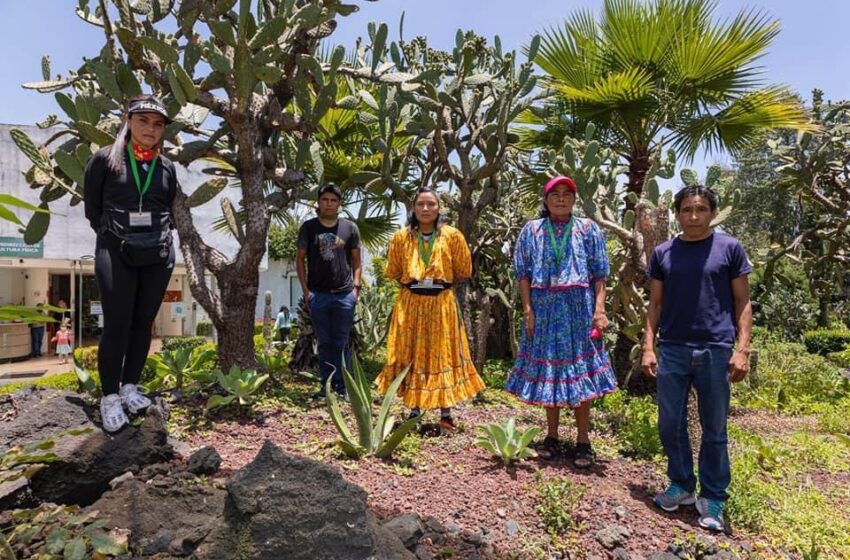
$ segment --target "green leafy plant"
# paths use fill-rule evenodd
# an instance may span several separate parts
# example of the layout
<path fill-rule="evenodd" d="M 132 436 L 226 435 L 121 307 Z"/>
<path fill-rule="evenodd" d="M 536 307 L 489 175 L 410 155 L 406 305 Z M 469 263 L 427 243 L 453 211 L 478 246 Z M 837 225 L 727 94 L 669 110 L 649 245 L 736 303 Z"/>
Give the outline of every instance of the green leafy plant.
<path fill-rule="evenodd" d="M 389 290 L 376 287 L 368 287 L 361 293 L 356 310 L 357 316 L 354 327 L 363 346 L 358 351 L 364 355 L 371 354 L 378 348 L 383 346 L 389 329 L 390 319 L 395 301 L 394 294 Z"/>
<path fill-rule="evenodd" d="M 193 349 L 207 343 L 206 337 L 200 336 L 180 336 L 178 337 L 173 337 L 165 339 L 162 344 L 161 351 L 172 351 L 184 348 Z"/>
<path fill-rule="evenodd" d="M 599 422 L 607 427 L 615 436 L 621 452 L 639 458 L 651 459 L 662 454 L 663 450 L 658 433 L 657 420 L 657 405 L 651 397 L 631 397 L 621 390 L 598 400 L 595 405 L 601 413 Z"/>
<path fill-rule="evenodd" d="M 78 359 L 75 353 L 73 358 L 74 366 L 74 372 L 78 381 L 77 386 L 77 391 L 93 396 L 96 396 L 99 392 L 99 384 L 96 383 L 89 370 L 85 366 L 83 362 Z"/>
<path fill-rule="evenodd" d="M 107 532 L 107 519 L 97 519 L 99 511 L 93 510 L 82 514 L 79 506 L 73 505 L 69 506 L 50 504 L 44 504 L 37 508 L 31 509 L 15 510 L 11 515 L 14 525 L 7 537 L 9 547 L 6 551 L 7 557 L 10 551 L 28 554 L 25 558 L 42 558 L 46 559 L 61 558 L 65 560 L 103 559 L 128 553 L 127 534 L 119 530 Z"/>
<path fill-rule="evenodd" d="M 490 424 L 479 426 L 480 433 L 474 443 L 502 460 L 505 465 L 534 456 L 535 452 L 528 446 L 541 431 L 540 427 L 529 427 L 524 430 L 516 428 L 516 421 L 512 416 L 504 425 Z"/>
<path fill-rule="evenodd" d="M 850 369 L 850 347 L 842 351 L 829 353 L 827 357 L 832 362 L 838 366 L 844 368 Z"/>
<path fill-rule="evenodd" d="M 82 367 L 89 371 L 96 371 L 98 367 L 98 346 L 88 346 L 86 347 L 81 347 L 75 348 L 73 354 L 75 362 L 79 362 Z"/>
<path fill-rule="evenodd" d="M 550 534 L 559 535 L 569 530 L 576 530 L 580 528 L 574 512 L 584 496 L 586 488 L 565 478 L 556 476 L 544 481 L 541 472 L 535 474 L 537 495 L 534 507 Z"/>
<path fill-rule="evenodd" d="M 284 352 L 273 350 L 269 353 L 257 352 L 256 355 L 257 360 L 262 369 L 271 373 L 280 373 L 286 368 L 289 362 L 289 356 Z"/>
<path fill-rule="evenodd" d="M 487 361 L 481 375 L 483 381 L 488 388 L 503 390 L 506 384 L 508 375 L 512 366 L 512 361 L 501 359 L 492 359 Z"/>
<path fill-rule="evenodd" d="M 30 478 L 48 463 L 56 461 L 59 457 L 50 450 L 55 446 L 55 438 L 46 438 L 39 441 L 24 445 L 16 445 L 0 453 L 0 484 L 22 478 Z M 65 435 L 81 435 L 91 432 L 92 428 L 70 429 L 57 437 Z"/>
<path fill-rule="evenodd" d="M 376 419 L 374 417 L 372 407 L 372 396 L 370 384 L 356 356 L 352 361 L 351 368 L 343 366 L 343 376 L 351 401 L 351 408 L 357 425 L 358 435 L 356 440 L 352 435 L 340 408 L 338 395 L 331 389 L 332 375 L 327 381 L 325 388 L 327 406 L 332 420 L 339 434 L 338 445 L 346 455 L 352 458 L 358 458 L 365 455 L 374 455 L 379 458 L 389 457 L 406 436 L 419 422 L 420 417 L 409 419 L 396 426 L 396 418 L 390 412 L 390 407 L 399 387 L 408 373 L 410 366 L 404 369 L 393 381 L 384 397 Z"/>
<path fill-rule="evenodd" d="M 269 375 L 259 375 L 255 369 L 242 369 L 234 364 L 226 375 L 216 369 L 214 373 L 220 387 L 226 391 L 228 395 L 214 395 L 209 398 L 206 404 L 207 410 L 212 410 L 229 405 L 234 402 L 241 406 L 245 406 L 253 403 L 260 388 L 268 379 Z"/>
<path fill-rule="evenodd" d="M 825 355 L 836 352 L 841 352 L 850 346 L 850 330 L 828 329 L 818 329 L 820 330 L 808 331 L 803 334 L 803 341 L 808 352 L 818 354 Z"/>
<path fill-rule="evenodd" d="M 151 391 L 172 388 L 179 390 L 183 390 L 187 378 L 200 385 L 208 385 L 216 380 L 211 371 L 211 367 L 215 360 L 216 354 L 215 350 L 209 348 L 196 352 L 192 347 L 184 347 L 173 351 L 164 351 L 150 356 L 147 361 L 147 365 L 154 370 L 154 378 L 144 386 Z"/>
<path fill-rule="evenodd" d="M 213 326 L 212 322 L 208 321 L 199 321 L 196 325 L 195 332 L 196 336 L 205 337 L 211 337 L 213 333 Z"/>

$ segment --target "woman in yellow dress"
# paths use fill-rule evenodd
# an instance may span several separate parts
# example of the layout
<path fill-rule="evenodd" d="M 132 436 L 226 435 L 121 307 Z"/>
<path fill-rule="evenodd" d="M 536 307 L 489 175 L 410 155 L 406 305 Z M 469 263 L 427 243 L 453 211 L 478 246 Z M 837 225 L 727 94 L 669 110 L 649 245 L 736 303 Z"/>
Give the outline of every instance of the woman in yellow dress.
<path fill-rule="evenodd" d="M 399 281 L 402 286 L 389 328 L 387 364 L 377 379 L 378 391 L 385 393 L 395 378 L 409 366 L 409 372 L 398 390 L 406 406 L 411 408 L 411 417 L 420 415 L 422 410 L 441 408 L 441 425 L 445 430 L 454 428 L 451 407 L 470 398 L 485 388 L 472 362 L 468 342 L 452 286 L 471 275 L 472 268 L 470 252 L 463 234 L 453 227 L 440 224 L 440 205 L 436 190 L 423 186 L 416 194 L 407 227 L 396 233 L 390 241 L 386 278 Z"/>

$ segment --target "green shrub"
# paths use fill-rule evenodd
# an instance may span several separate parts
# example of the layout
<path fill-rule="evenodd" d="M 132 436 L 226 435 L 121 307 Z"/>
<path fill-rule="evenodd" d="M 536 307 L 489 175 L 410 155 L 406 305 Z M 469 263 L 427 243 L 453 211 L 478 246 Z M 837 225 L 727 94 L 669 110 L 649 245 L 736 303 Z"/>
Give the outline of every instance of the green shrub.
<path fill-rule="evenodd" d="M 208 337 L 212 337 L 213 331 L 213 323 L 209 321 L 199 321 L 196 326 L 196 336 Z"/>
<path fill-rule="evenodd" d="M 261 322 L 255 322 L 254 325 L 254 335 L 263 335 L 263 323 Z"/>
<path fill-rule="evenodd" d="M 503 390 L 506 384 L 508 376 L 514 363 L 510 360 L 486 360 L 482 374 L 482 379 L 488 388 Z"/>
<path fill-rule="evenodd" d="M 850 418 L 850 395 L 834 404 L 824 406 L 818 415 L 818 427 L 823 432 L 833 434 L 841 434 L 850 435 L 850 421 L 847 420 Z"/>
<path fill-rule="evenodd" d="M 821 329 L 805 332 L 803 336 L 804 343 L 809 353 L 824 355 L 831 353 L 843 351 L 850 346 L 850 330 L 828 329 Z"/>
<path fill-rule="evenodd" d="M 207 343 L 205 336 L 181 336 L 177 337 L 174 337 L 163 339 L 161 351 L 166 352 L 174 351 L 185 348 L 192 349 Z"/>
<path fill-rule="evenodd" d="M 34 382 L 24 382 L 16 383 L 0 386 L 0 394 L 9 394 L 30 386 L 78 392 L 79 386 L 78 376 L 73 372 L 67 373 L 52 375 L 39 379 Z M 96 371 L 90 371 L 91 376 L 98 387 L 101 385 Z"/>
<path fill-rule="evenodd" d="M 774 331 L 762 326 L 754 326 L 752 329 L 752 342 L 754 346 L 760 346 L 764 344 L 776 342 L 783 342 L 782 331 Z"/>
<path fill-rule="evenodd" d="M 90 371 L 96 371 L 98 368 L 98 346 L 89 346 L 85 347 L 79 347 L 74 349 L 74 359 L 78 362 L 85 368 Z"/>
<path fill-rule="evenodd" d="M 793 343 L 774 343 L 765 345 L 759 349 L 759 364 L 757 372 L 746 377 L 743 382 L 733 385 L 733 392 L 739 404 L 749 407 L 779 410 L 794 414 L 807 414 L 819 411 L 823 405 L 833 403 L 840 399 L 850 391 L 847 379 L 842 376 L 840 369 L 822 356 L 807 353 L 804 345 Z"/>
<path fill-rule="evenodd" d="M 845 368 L 850 368 L 850 347 L 844 350 L 839 352 L 832 352 L 827 356 L 830 361 L 840 367 Z"/>
<path fill-rule="evenodd" d="M 537 493 L 534 508 L 550 534 L 557 535 L 569 530 L 575 530 L 580 528 L 575 516 L 575 512 L 585 493 L 585 487 L 574 483 L 568 479 L 556 476 L 544 481 L 539 470 L 535 476 Z"/>
<path fill-rule="evenodd" d="M 776 270 L 775 280 L 769 287 L 763 282 L 764 267 L 757 267 L 749 278 L 754 320 L 755 324 L 765 328 L 778 336 L 778 340 L 789 340 L 798 341 L 803 332 L 817 327 L 818 308 L 817 301 L 812 294 L 807 275 L 802 266 L 792 264 L 787 261 L 781 261 Z"/>
<path fill-rule="evenodd" d="M 596 401 L 595 406 L 601 413 L 601 422 L 615 435 L 620 449 L 624 454 L 642 458 L 652 459 L 663 454 L 663 450 L 658 432 L 657 420 L 658 416 L 658 408 L 656 403 L 650 396 L 640 397 L 630 397 L 624 391 L 619 391 Z"/>

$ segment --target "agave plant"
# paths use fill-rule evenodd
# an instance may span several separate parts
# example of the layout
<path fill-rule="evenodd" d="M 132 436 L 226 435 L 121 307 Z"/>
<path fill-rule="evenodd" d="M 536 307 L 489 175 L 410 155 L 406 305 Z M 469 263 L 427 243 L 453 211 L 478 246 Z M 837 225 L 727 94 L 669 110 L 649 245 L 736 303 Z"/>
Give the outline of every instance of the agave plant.
<path fill-rule="evenodd" d="M 516 461 L 525 459 L 536 455 L 529 445 L 532 441 L 542 430 L 538 427 L 530 427 L 524 430 L 516 428 L 515 418 L 511 417 L 504 426 L 495 423 L 479 426 L 480 433 L 476 440 L 476 444 L 502 460 L 506 466 Z"/>
<path fill-rule="evenodd" d="M 390 413 L 390 407 L 399 387 L 408 373 L 410 366 L 404 369 L 395 379 L 385 395 L 375 423 L 373 423 L 372 396 L 370 385 L 358 360 L 353 358 L 351 368 L 343 367 L 344 381 L 350 396 L 352 409 L 358 429 L 358 435 L 356 440 L 352 435 L 341 411 L 336 393 L 331 388 L 332 375 L 328 380 L 325 387 L 328 410 L 340 436 L 337 442 L 346 455 L 352 458 L 358 458 L 365 455 L 374 455 L 379 458 L 389 457 L 404 438 L 419 422 L 419 416 L 404 421 L 394 429 L 397 420 Z"/>
<path fill-rule="evenodd" d="M 241 406 L 252 404 L 260 387 L 268 380 L 269 375 L 259 375 L 255 369 L 242 369 L 235 365 L 230 368 L 227 375 L 216 369 L 214 373 L 219 384 L 228 394 L 224 395 L 214 395 L 209 398 L 206 404 L 207 410 L 213 410 L 220 407 L 229 405 L 235 401 Z"/>
<path fill-rule="evenodd" d="M 210 369 L 216 358 L 216 351 L 208 348 L 197 351 L 191 348 L 182 348 L 172 351 L 160 352 L 148 358 L 147 365 L 155 370 L 155 378 L 144 386 L 149 390 L 158 390 L 168 387 L 173 387 L 179 391 L 183 389 L 187 378 L 201 385 L 208 385 L 215 381 Z"/>

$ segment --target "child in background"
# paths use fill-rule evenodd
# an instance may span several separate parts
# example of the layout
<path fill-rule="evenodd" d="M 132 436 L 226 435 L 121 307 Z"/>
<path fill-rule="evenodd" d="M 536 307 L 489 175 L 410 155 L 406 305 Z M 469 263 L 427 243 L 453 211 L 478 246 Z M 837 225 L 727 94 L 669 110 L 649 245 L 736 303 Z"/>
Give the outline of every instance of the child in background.
<path fill-rule="evenodd" d="M 62 364 L 68 364 L 68 358 L 72 351 L 73 333 L 70 329 L 67 320 L 63 320 L 59 329 L 56 334 L 51 340 L 56 343 L 56 355 L 62 357 Z"/>

